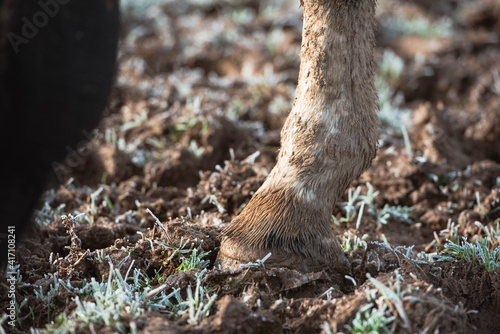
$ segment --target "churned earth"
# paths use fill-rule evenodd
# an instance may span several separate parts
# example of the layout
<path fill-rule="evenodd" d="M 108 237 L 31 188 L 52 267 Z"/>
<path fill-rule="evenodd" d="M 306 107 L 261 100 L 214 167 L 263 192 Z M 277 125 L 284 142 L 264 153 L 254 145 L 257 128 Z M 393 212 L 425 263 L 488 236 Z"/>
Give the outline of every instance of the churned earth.
<path fill-rule="evenodd" d="M 23 242 L 17 244 L 16 319 L 14 328 L 2 317 L 3 329 L 13 332 L 138 333 L 370 333 L 500 333 L 500 73 L 500 2 L 496 0 L 447 0 L 379 1 L 376 61 L 380 67 L 377 82 L 380 94 L 380 147 L 371 167 L 353 184 L 332 212 L 332 222 L 351 262 L 352 274 L 342 283 L 334 282 L 323 272 L 304 274 L 282 268 L 266 268 L 265 259 L 232 271 L 212 266 L 218 251 L 220 232 L 244 207 L 272 169 L 279 147 L 280 130 L 292 105 L 298 75 L 302 20 L 298 0 L 148 1 L 123 0 L 118 74 L 110 102 L 97 132 L 89 130 L 89 142 L 70 151 L 67 159 L 55 164 L 53 180 L 33 218 L 33 227 Z M 8 286 L 1 284 L 0 295 L 7 295 Z M 0 307 L 4 310 L 10 301 L 2 299 Z"/>

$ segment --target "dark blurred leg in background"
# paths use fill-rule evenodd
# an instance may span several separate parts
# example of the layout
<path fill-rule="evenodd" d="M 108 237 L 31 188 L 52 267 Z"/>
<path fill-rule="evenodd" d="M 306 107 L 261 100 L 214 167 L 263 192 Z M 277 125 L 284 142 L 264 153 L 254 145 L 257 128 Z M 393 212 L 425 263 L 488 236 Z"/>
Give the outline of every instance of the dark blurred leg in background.
<path fill-rule="evenodd" d="M 119 29 L 119 15 L 118 0 L 0 0 L 0 227 L 0 261 L 5 262 L 7 255 L 7 226 L 15 226 L 15 235 L 18 240 L 30 219 L 34 208 L 43 191 L 54 162 L 63 158 L 68 153 L 67 146 L 76 151 L 79 142 L 86 139 L 85 133 L 90 132 L 97 124 L 108 100 L 114 75 Z"/>

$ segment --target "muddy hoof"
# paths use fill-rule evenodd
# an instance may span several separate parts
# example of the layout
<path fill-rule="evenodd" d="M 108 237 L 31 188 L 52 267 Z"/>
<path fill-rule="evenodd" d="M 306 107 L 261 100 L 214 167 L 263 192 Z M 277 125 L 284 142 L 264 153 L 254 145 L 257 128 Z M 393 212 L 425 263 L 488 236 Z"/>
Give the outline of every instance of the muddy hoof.
<path fill-rule="evenodd" d="M 217 266 L 219 265 L 224 268 L 238 269 L 241 264 L 254 263 L 258 260 L 264 259 L 270 252 L 272 254 L 266 260 L 264 264 L 265 268 L 276 267 L 284 267 L 306 273 L 324 270 L 338 275 L 339 279 L 350 273 L 350 264 L 343 252 L 338 253 L 338 242 L 336 239 L 332 240 L 323 240 L 322 245 L 331 244 L 331 252 L 327 252 L 314 256 L 306 256 L 284 251 L 255 248 L 244 244 L 235 242 L 227 237 L 222 242 L 215 264 Z"/>

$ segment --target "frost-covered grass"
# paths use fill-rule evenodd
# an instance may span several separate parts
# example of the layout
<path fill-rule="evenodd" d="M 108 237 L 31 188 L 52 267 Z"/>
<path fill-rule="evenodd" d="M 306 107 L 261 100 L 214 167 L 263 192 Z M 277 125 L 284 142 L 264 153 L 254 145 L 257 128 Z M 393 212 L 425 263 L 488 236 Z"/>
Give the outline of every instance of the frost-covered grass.
<path fill-rule="evenodd" d="M 412 297 L 407 295 L 412 291 L 408 289 L 403 290 L 401 282 L 404 280 L 397 269 L 394 274 L 394 278 L 387 286 L 378 280 L 369 276 L 368 277 L 370 281 L 376 288 L 366 291 L 368 303 L 358 310 L 354 318 L 346 328 L 348 333 L 392 333 L 390 326 L 397 318 L 395 314 L 401 319 L 405 327 L 409 328 L 409 319 L 403 305 L 404 300 Z"/>
<path fill-rule="evenodd" d="M 175 289 L 170 293 L 165 292 L 162 287 L 155 289 L 150 285 L 151 280 L 146 277 L 137 269 L 133 269 L 133 261 L 124 276 L 110 263 L 109 279 L 99 282 L 94 278 L 78 291 L 72 288 L 69 282 L 64 284 L 61 280 L 56 280 L 56 284 L 51 287 L 51 296 L 57 292 L 61 285 L 67 290 L 77 294 L 74 298 L 76 308 L 68 315 L 63 313 L 58 316 L 55 321 L 44 330 L 33 330 L 34 333 L 74 333 L 90 325 L 94 328 L 102 326 L 108 326 L 120 333 L 136 332 L 136 320 L 147 312 L 154 311 L 165 313 L 174 318 L 186 316 L 189 323 L 196 324 L 208 315 L 216 298 L 216 294 L 210 295 L 203 285 L 206 269 L 196 274 L 196 285 L 194 289 L 190 286 L 186 289 L 186 300 L 181 297 L 180 289 Z"/>
<path fill-rule="evenodd" d="M 351 323 L 351 324 L 346 326 L 348 333 L 358 334 L 375 333 L 392 333 L 388 327 L 395 319 L 395 317 L 390 315 L 390 313 L 386 304 L 381 304 L 381 306 L 376 306 L 371 303 L 365 305 L 359 309 Z"/>
<path fill-rule="evenodd" d="M 470 263 L 474 265 L 484 266 L 489 273 L 500 268 L 500 246 L 491 251 L 488 248 L 487 241 L 483 239 L 477 241 L 473 243 L 469 243 L 464 237 L 461 242 L 456 243 L 448 240 L 444 247 L 444 250 L 438 254 L 437 259 L 439 261 L 461 262 Z"/>
<path fill-rule="evenodd" d="M 374 190 L 373 186 L 369 183 L 367 183 L 367 190 L 366 194 L 361 194 L 361 187 L 351 188 L 348 191 L 348 201 L 340 204 L 343 212 L 343 216 L 339 218 L 332 216 L 333 221 L 336 225 L 340 225 L 342 223 L 348 223 L 356 221 L 356 228 L 358 230 L 366 207 L 367 214 L 372 215 L 376 221 L 377 227 L 387 224 L 391 221 L 399 222 L 412 223 L 414 218 L 411 213 L 414 208 L 412 207 L 396 205 L 397 206 L 386 204 L 381 210 L 373 200 L 379 195 L 379 192 Z"/>

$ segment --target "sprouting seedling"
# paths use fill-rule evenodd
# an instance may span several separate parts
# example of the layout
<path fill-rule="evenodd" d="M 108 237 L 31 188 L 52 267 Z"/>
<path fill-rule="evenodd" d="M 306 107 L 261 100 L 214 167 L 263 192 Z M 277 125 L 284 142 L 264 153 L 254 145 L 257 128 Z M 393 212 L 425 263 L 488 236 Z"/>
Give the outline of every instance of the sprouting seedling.
<path fill-rule="evenodd" d="M 226 212 L 225 208 L 219 203 L 217 198 L 215 195 L 211 194 L 208 194 L 201 202 L 201 204 L 209 203 L 215 206 L 219 212 L 219 213 L 223 213 Z"/>
<path fill-rule="evenodd" d="M 476 191 L 476 201 L 482 217 L 484 218 L 488 215 L 487 214 L 484 209 L 481 203 L 480 196 L 478 191 Z"/>
<path fill-rule="evenodd" d="M 383 224 L 388 224 L 389 220 L 391 219 L 395 221 L 399 221 L 408 223 L 412 223 L 411 211 L 415 208 L 414 207 L 400 206 L 391 206 L 387 203 L 382 210 L 378 213 L 377 218 L 377 224 L 379 227 Z"/>
<path fill-rule="evenodd" d="M 447 223 L 447 228 L 440 231 L 439 235 L 444 237 L 448 240 L 450 241 L 457 242 L 459 241 L 458 229 L 460 225 L 459 224 L 455 224 L 450 218 Z"/>
<path fill-rule="evenodd" d="M 182 297 L 179 288 L 173 290 L 169 295 L 165 295 L 164 291 L 168 285 L 164 284 L 148 292 L 145 296 L 145 300 L 150 300 L 148 303 L 152 309 L 164 312 L 174 317 L 184 316 L 183 315 L 188 313 L 188 322 L 191 324 L 196 324 L 204 318 L 208 316 L 211 308 L 216 299 L 217 295 L 215 294 L 211 296 L 208 293 L 206 289 L 202 284 L 207 270 L 205 269 L 196 275 L 195 273 L 196 283 L 194 293 L 190 284 L 186 290 L 187 299 L 185 301 Z"/>
<path fill-rule="evenodd" d="M 160 221 L 152 212 L 148 207 L 146 210 L 146 212 L 147 212 L 154 218 L 155 222 L 155 226 L 157 226 L 161 229 L 162 229 L 170 243 L 173 247 L 174 244 L 171 238 L 170 237 L 168 232 Z"/>
<path fill-rule="evenodd" d="M 17 323 L 21 323 L 31 315 L 30 313 L 27 314 L 23 316 L 21 316 L 21 310 L 27 305 L 28 299 L 29 298 L 25 298 L 19 303 L 17 300 L 17 298 L 14 298 L 14 304 L 15 322 Z M 50 303 L 49 305 L 49 311 L 50 309 Z"/>
<path fill-rule="evenodd" d="M 40 210 L 35 210 L 34 215 L 34 219 L 37 224 L 41 226 L 48 224 L 58 217 L 64 214 L 64 210 L 66 206 L 65 202 L 53 209 L 51 206 L 55 199 L 55 193 L 53 189 L 49 190 L 43 196 L 44 203 Z"/>
<path fill-rule="evenodd" d="M 374 202 L 374 198 L 378 196 L 380 192 L 378 191 L 374 191 L 374 189 L 370 182 L 367 182 L 366 185 L 368 189 L 366 195 L 360 195 L 359 197 L 364 203 L 368 205 L 368 212 L 375 214 L 376 206 Z"/>
<path fill-rule="evenodd" d="M 91 202 L 89 210 L 90 216 L 90 224 L 92 225 L 94 222 L 94 216 L 97 214 L 96 201 L 99 195 L 103 190 L 104 189 L 103 187 L 99 187 L 99 189 L 92 193 L 90 195 Z"/>
<path fill-rule="evenodd" d="M 181 259 L 182 263 L 181 264 L 178 268 L 177 270 L 181 272 L 185 272 L 196 268 L 204 269 L 205 268 L 210 264 L 210 260 L 204 260 L 202 259 L 210 253 L 211 252 L 201 252 L 198 254 L 199 249 L 192 249 L 191 253 L 189 257 L 182 257 Z"/>
<path fill-rule="evenodd" d="M 178 271 L 183 272 L 191 270 L 196 268 L 203 269 L 207 267 L 210 263 L 210 260 L 203 260 L 211 251 L 205 252 L 200 251 L 200 247 L 196 248 L 189 248 L 187 247 L 190 241 L 188 238 L 185 242 L 182 236 L 180 240 L 178 246 L 170 245 L 160 241 L 154 240 L 156 244 L 169 249 L 173 250 L 169 256 L 166 260 L 166 262 L 170 262 L 174 258 L 178 257 L 181 263 L 177 269 Z M 152 245 L 153 241 L 146 238 Z"/>
<path fill-rule="evenodd" d="M 431 254 L 428 254 L 424 252 L 421 252 L 417 254 L 417 258 L 415 261 L 416 263 L 421 264 L 428 264 L 432 263 L 435 255 L 436 255 L 435 253 Z"/>
<path fill-rule="evenodd" d="M 384 298 L 392 304 L 397 311 L 404 323 L 405 328 L 409 328 L 410 324 L 409 319 L 404 308 L 402 300 L 401 285 L 401 277 L 399 274 L 399 270 L 396 270 L 395 275 L 395 284 L 388 287 L 376 279 L 371 277 L 368 273 L 367 276 L 370 281 L 380 292 Z"/>
<path fill-rule="evenodd" d="M 346 215 L 346 217 L 341 219 L 342 222 L 350 222 L 353 217 L 354 217 L 356 210 L 356 201 L 357 201 L 361 191 L 361 187 L 357 187 L 353 192 L 353 188 L 350 188 L 348 192 L 348 201 L 342 205 L 345 211 Z"/>
<path fill-rule="evenodd" d="M 486 235 L 484 239 L 485 239 L 489 248 L 490 249 L 494 249 L 500 246 L 500 222 L 497 222 L 496 225 L 487 227 L 489 226 L 484 226 L 481 222 L 477 221 L 476 220 L 475 225 L 478 226 Z"/>
<path fill-rule="evenodd" d="M 196 275 L 196 285 L 194 293 L 194 297 L 192 291 L 191 286 L 188 286 L 187 293 L 187 299 L 186 303 L 188 307 L 188 311 L 189 317 L 188 323 L 192 324 L 196 324 L 208 315 L 211 307 L 215 301 L 217 295 L 215 294 L 205 299 L 206 290 L 201 286 L 203 276 L 206 272 L 206 269 L 200 273 Z"/>
<path fill-rule="evenodd" d="M 113 209 L 113 205 L 111 201 L 107 195 L 104 199 L 105 202 L 109 210 L 112 211 Z"/>
<path fill-rule="evenodd" d="M 104 259 L 104 250 L 102 249 L 100 250 L 96 250 L 96 253 L 94 257 L 96 261 L 99 261 L 97 262 L 102 263 Z"/>
<path fill-rule="evenodd" d="M 57 280 L 57 275 L 53 275 L 54 284 L 50 284 L 50 287 L 46 294 L 44 294 L 42 286 L 39 287 L 39 290 L 34 290 L 35 297 L 43 301 L 47 306 L 47 321 L 50 322 L 51 314 L 51 309 L 53 297 L 56 295 L 59 289 L 60 285 L 58 278 Z M 48 277 L 50 276 L 45 276 Z"/>
<path fill-rule="evenodd" d="M 354 235 L 351 240 L 351 233 L 349 230 L 347 238 L 344 234 L 342 237 L 342 246 L 345 252 L 349 252 L 351 251 L 355 252 L 356 250 L 361 249 L 366 250 L 367 246 L 367 244 L 365 240 L 368 236 L 367 234 L 363 235 L 360 239 L 359 237 L 355 235 Z"/>
<path fill-rule="evenodd" d="M 49 256 L 49 264 L 54 265 L 56 265 L 57 264 L 59 259 L 58 258 L 56 255 L 54 259 L 54 254 L 52 251 Z"/>
<path fill-rule="evenodd" d="M 369 333 L 385 333 L 389 334 L 391 332 L 387 326 L 393 322 L 397 318 L 394 316 L 388 316 L 388 306 L 385 304 L 381 304 L 376 307 L 373 303 L 369 303 L 358 310 L 355 317 L 352 321 L 351 325 L 346 325 L 346 329 L 348 329 L 350 333 L 360 334 Z"/>

